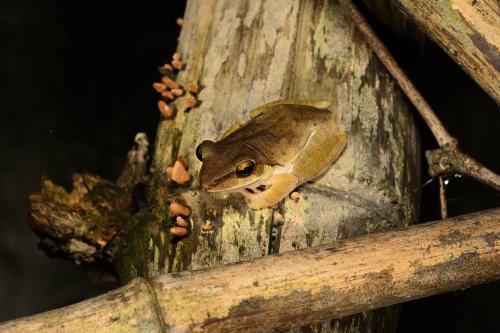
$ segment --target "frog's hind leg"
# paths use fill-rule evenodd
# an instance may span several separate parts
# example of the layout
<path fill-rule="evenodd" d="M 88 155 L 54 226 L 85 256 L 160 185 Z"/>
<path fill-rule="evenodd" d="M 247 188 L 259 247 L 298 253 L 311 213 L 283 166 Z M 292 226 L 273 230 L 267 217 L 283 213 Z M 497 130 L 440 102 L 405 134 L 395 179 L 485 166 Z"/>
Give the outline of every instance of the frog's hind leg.
<path fill-rule="evenodd" d="M 219 140 L 222 140 L 228 136 L 242 127 L 244 126 L 239 122 L 232 124 L 227 130 L 226 128 L 226 130 L 221 136 Z"/>
<path fill-rule="evenodd" d="M 250 117 L 254 118 L 263 113 L 270 110 L 274 107 L 280 105 L 302 105 L 315 107 L 319 109 L 326 109 L 332 104 L 328 101 L 324 100 L 302 100 L 286 99 L 284 100 L 279 100 L 267 103 L 254 109 L 250 111 Z"/>
<path fill-rule="evenodd" d="M 269 185 L 261 185 L 257 187 L 240 190 L 240 191 L 245 197 L 250 208 L 255 209 L 270 207 L 275 205 L 289 194 L 298 184 L 298 178 L 294 175 L 286 173 L 278 174 L 272 176 L 267 183 Z"/>
<path fill-rule="evenodd" d="M 301 184 L 318 176 L 322 173 L 338 158 L 345 147 L 347 142 L 347 136 L 344 130 L 337 125 L 335 121 L 332 119 L 317 128 L 309 138 L 307 143 L 303 150 L 297 158 L 292 169 L 292 173 L 299 176 L 299 183 Z"/>

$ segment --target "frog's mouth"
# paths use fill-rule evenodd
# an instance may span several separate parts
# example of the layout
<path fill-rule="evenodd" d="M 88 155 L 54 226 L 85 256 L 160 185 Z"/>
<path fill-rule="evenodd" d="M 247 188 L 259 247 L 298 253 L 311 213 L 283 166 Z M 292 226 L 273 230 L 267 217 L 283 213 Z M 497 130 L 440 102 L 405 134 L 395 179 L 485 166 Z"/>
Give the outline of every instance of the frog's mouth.
<path fill-rule="evenodd" d="M 209 186 L 203 188 L 208 192 L 212 192 L 213 193 L 217 192 L 234 191 L 239 191 L 249 189 L 249 190 L 253 190 L 261 186 L 260 184 L 255 186 L 252 186 L 256 184 L 261 180 L 257 179 L 256 180 L 250 183 L 251 184 L 246 184 L 242 186 L 224 187 L 217 188 L 217 187 L 210 188 Z"/>

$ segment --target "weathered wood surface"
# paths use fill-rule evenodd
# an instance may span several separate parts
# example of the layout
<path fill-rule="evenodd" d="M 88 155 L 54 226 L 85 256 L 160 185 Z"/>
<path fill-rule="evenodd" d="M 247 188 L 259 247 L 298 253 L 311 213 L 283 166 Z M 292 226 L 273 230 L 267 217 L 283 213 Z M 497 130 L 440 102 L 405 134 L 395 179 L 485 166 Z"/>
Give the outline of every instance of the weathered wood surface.
<path fill-rule="evenodd" d="M 157 304 L 148 282 L 141 278 L 137 278 L 125 286 L 97 297 L 69 306 L 1 324 L 0 332 L 118 332 L 165 332 L 159 319 Z"/>
<path fill-rule="evenodd" d="M 321 246 L 256 259 L 252 261 L 205 270 L 166 274 L 149 281 L 140 278 L 120 289 L 96 298 L 65 308 L 5 323 L 0 326 L 0 332 L 106 332 L 110 331 L 173 332 L 272 332 L 298 327 L 307 323 L 343 316 L 494 280 L 500 278 L 500 207 L 491 210 L 410 227 L 402 230 L 373 234 Z M 339 322 L 332 321 L 313 326 L 328 329 L 339 326 Z"/>
<path fill-rule="evenodd" d="M 415 0 L 392 0 L 414 21 L 478 83 L 496 102 L 500 104 L 500 6 L 497 0 L 468 1 L 462 0 L 447 0 L 437 1 Z"/>
<path fill-rule="evenodd" d="M 186 112 L 189 93 L 175 101 L 176 119 L 163 119 L 159 125 L 152 166 L 154 183 L 148 196 L 154 207 L 128 241 L 128 245 L 116 265 L 124 281 L 138 276 L 152 277 L 165 272 L 199 269 L 257 258 L 268 254 L 303 248 L 367 233 L 405 226 L 417 220 L 420 160 L 418 135 L 404 97 L 356 29 L 340 4 L 327 0 L 193 1 L 188 1 L 178 48 L 186 67 L 177 77 L 177 82 L 184 86 L 195 81 L 201 88 L 198 107 Z M 195 147 L 203 140 L 217 140 L 226 128 L 235 122 L 248 120 L 250 110 L 264 103 L 283 98 L 308 99 L 325 99 L 331 101 L 338 112 L 338 118 L 349 134 L 348 146 L 338 161 L 318 180 L 300 188 L 300 198 L 297 204 L 288 198 L 276 209 L 250 210 L 239 194 L 207 194 L 199 188 L 197 174 L 200 164 L 194 155 Z M 169 233 L 171 217 L 168 212 L 168 205 L 173 199 L 191 207 L 191 231 L 188 238 L 173 243 Z M 166 179 L 165 169 L 173 164 L 179 154 L 185 156 L 194 179 L 190 185 L 176 186 Z M 390 331 L 395 318 L 367 313 L 364 317 L 350 318 L 337 331 L 373 326 Z M 200 227 L 208 221 L 214 225 L 214 231 L 203 231 Z M 283 221 L 273 220 L 276 210 L 283 215 Z"/>

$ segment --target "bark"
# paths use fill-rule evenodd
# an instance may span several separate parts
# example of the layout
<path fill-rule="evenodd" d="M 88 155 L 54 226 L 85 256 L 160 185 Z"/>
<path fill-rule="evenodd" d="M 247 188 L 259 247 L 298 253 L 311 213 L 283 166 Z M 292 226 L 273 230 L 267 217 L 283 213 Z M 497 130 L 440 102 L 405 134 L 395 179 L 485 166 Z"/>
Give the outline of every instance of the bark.
<path fill-rule="evenodd" d="M 472 1 L 453 0 L 439 1 L 411 0 L 393 0 L 401 9 L 427 33 L 446 52 L 498 103 L 500 103 L 500 81 L 499 77 L 500 65 L 500 41 L 499 37 L 500 7 L 498 1 L 494 0 Z"/>
<path fill-rule="evenodd" d="M 185 332 L 263 332 L 289 329 L 320 320 L 334 318 L 490 281 L 500 278 L 500 208 L 440 221 L 413 226 L 402 230 L 374 234 L 326 245 L 266 257 L 243 263 L 206 270 L 161 275 L 150 282 L 138 278 L 125 287 L 99 297 L 69 307 L 6 323 L 0 326 L 1 332 L 54 332 L 63 330 L 67 332 L 131 330 Z M 332 321 L 326 325 L 327 329 L 338 324 Z"/>

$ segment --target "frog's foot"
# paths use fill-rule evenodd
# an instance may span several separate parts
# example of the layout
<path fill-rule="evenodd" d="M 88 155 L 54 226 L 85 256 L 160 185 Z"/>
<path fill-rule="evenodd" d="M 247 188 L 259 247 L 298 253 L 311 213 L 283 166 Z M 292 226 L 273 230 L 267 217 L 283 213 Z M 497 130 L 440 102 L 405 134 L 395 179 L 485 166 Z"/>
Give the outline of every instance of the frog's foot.
<path fill-rule="evenodd" d="M 298 178 L 292 174 L 277 174 L 272 176 L 266 184 L 251 188 L 246 188 L 239 191 L 245 196 L 245 198 L 250 208 L 255 209 L 270 207 L 276 204 L 289 194 L 292 190 L 298 186 Z"/>

